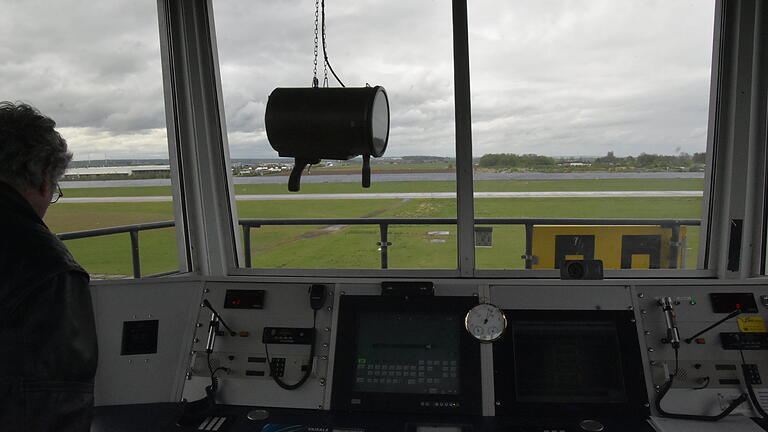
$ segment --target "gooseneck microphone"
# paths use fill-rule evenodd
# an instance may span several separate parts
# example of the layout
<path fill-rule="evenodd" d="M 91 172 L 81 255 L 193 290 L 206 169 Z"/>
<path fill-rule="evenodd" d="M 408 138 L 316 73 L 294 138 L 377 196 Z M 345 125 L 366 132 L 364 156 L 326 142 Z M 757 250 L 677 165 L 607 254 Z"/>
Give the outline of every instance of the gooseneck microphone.
<path fill-rule="evenodd" d="M 688 338 L 684 340 L 688 345 L 695 339 L 701 335 L 716 327 L 725 322 L 739 315 L 743 312 L 741 309 L 736 309 L 725 317 Z"/>
<path fill-rule="evenodd" d="M 667 337 L 663 342 L 671 345 L 674 350 L 675 364 L 675 372 L 669 373 L 667 381 L 658 389 L 654 402 L 657 412 L 663 417 L 689 420 L 706 421 L 717 421 L 727 416 L 743 403 L 747 400 L 748 396 L 743 393 L 737 398 L 731 401 L 725 409 L 718 414 L 714 415 L 704 415 L 673 413 L 665 411 L 661 405 L 663 399 L 671 388 L 674 380 L 679 371 L 678 366 L 678 357 L 680 345 L 680 338 L 676 320 L 676 314 L 674 310 L 674 300 L 670 297 L 662 297 L 658 303 L 664 312 L 667 329 Z M 686 343 L 690 343 L 694 338 L 724 321 L 724 319 L 708 328 L 688 339 L 686 339 Z M 730 314 L 727 318 L 731 318 Z"/>
<path fill-rule="evenodd" d="M 207 299 L 203 299 L 203 306 L 207 307 L 213 314 L 211 321 L 212 325 L 214 322 L 214 318 L 216 318 L 216 327 L 218 327 L 218 321 L 229 331 L 231 337 L 237 335 L 225 322 L 221 316 L 213 307 Z"/>
<path fill-rule="evenodd" d="M 213 352 L 216 336 L 219 329 L 219 324 L 222 324 L 229 332 L 231 336 L 237 335 L 224 321 L 220 314 L 216 311 L 208 300 L 204 299 L 201 306 L 208 308 L 212 312 L 210 320 L 205 350 L 207 357 L 207 361 L 210 374 L 211 384 L 205 387 L 205 396 L 198 400 L 190 402 L 185 402 L 182 406 L 181 414 L 176 421 L 177 425 L 183 427 L 189 427 L 198 425 L 207 417 L 214 412 L 216 404 L 215 397 L 218 386 L 218 380 L 215 376 L 216 369 L 212 368 L 210 356 Z M 225 367 L 220 369 L 228 370 Z"/>
<path fill-rule="evenodd" d="M 209 354 L 213 352 L 214 345 L 216 336 L 216 332 L 218 331 L 219 325 L 218 327 L 219 321 L 218 316 L 214 313 L 212 313 L 209 325 L 207 340 L 205 348 L 205 352 Z"/>
<path fill-rule="evenodd" d="M 667 336 L 666 340 L 676 351 L 680 345 L 680 337 L 676 319 L 676 315 L 674 309 L 672 297 L 663 297 L 659 302 L 664 313 L 667 329 Z"/>

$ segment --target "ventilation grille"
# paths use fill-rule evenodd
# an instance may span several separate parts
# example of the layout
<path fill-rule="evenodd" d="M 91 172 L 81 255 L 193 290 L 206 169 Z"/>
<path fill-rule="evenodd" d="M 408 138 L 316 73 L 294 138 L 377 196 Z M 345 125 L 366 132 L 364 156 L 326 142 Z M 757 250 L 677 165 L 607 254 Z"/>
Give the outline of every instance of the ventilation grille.
<path fill-rule="evenodd" d="M 760 404 L 763 408 L 764 409 L 768 410 L 768 389 L 762 388 L 764 389 L 755 389 L 755 392 L 758 400 Z"/>

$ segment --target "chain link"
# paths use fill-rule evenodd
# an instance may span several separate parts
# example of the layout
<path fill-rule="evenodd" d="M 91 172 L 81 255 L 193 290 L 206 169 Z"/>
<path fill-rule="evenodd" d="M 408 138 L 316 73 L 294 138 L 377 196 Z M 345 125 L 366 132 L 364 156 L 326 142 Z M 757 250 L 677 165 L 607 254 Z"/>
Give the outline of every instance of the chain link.
<path fill-rule="evenodd" d="M 313 83 L 313 87 L 317 87 L 318 85 L 317 71 L 318 53 L 318 38 L 319 12 L 320 6 L 319 4 L 320 0 L 315 0 L 315 17 L 314 40 L 314 54 Z M 327 82 L 327 76 L 325 80 Z"/>
<path fill-rule="evenodd" d="M 325 53 L 327 48 L 326 41 L 326 30 L 325 19 L 324 0 L 320 0 L 323 2 L 322 21 L 322 40 L 324 57 L 323 62 L 323 87 L 329 87 L 328 76 L 328 70 L 327 66 L 328 66 L 327 62 L 325 59 Z"/>

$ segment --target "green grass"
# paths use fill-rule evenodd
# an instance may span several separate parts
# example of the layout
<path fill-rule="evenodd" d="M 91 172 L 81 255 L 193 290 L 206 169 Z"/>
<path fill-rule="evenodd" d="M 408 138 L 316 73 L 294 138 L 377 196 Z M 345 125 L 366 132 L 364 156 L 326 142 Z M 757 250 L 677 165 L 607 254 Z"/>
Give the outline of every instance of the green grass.
<path fill-rule="evenodd" d="M 280 244 L 267 250 L 253 248 L 253 267 L 364 268 L 379 268 L 381 255 L 378 250 L 379 226 L 351 226 L 333 230 L 325 230 L 321 227 L 309 227 L 305 230 L 272 226 L 255 229 L 250 236 L 254 245 L 275 245 L 275 240 L 280 238 Z M 621 218 L 697 218 L 701 210 L 701 198 L 609 198 L 512 198 L 476 200 L 476 217 L 557 217 L 596 218 L 612 217 Z M 389 241 L 394 244 L 389 248 L 389 268 L 456 268 L 456 245 L 455 226 L 410 225 L 389 227 Z M 477 267 L 483 269 L 512 269 L 524 267 L 525 238 L 523 226 L 494 226 L 494 246 L 490 248 L 477 248 Z M 455 200 L 440 199 L 406 200 L 382 213 L 380 217 L 456 217 Z M 698 228 L 688 228 L 686 261 L 689 268 L 695 263 L 698 250 Z M 313 203 L 312 208 L 323 207 L 323 201 L 303 201 Z M 434 231 L 449 231 L 449 235 L 428 235 Z"/>
<path fill-rule="evenodd" d="M 703 190 L 703 179 L 606 179 L 604 180 L 490 180 L 476 181 L 474 185 L 476 192 L 560 191 L 632 191 L 655 190 Z M 385 182 L 373 183 L 370 188 L 363 188 L 359 183 L 304 183 L 301 187 L 301 194 L 356 193 L 434 192 L 455 192 L 455 181 L 424 181 L 422 182 Z M 171 196 L 171 186 L 129 187 L 102 188 L 68 188 L 63 190 L 65 198 L 90 197 Z M 286 184 L 248 184 L 246 185 L 235 185 L 235 195 L 258 194 L 288 194 Z"/>
<path fill-rule="evenodd" d="M 172 202 L 164 203 L 95 203 L 81 204 L 59 203 L 49 208 L 45 221 L 52 231 L 61 233 L 124 225 L 170 220 L 174 219 Z M 75 257 L 92 275 L 121 275 L 128 276 L 133 274 L 129 233 L 66 241 L 67 246 Z M 160 229 L 140 232 L 139 238 L 142 275 L 148 275 L 178 269 L 178 260 L 175 229 Z"/>
<path fill-rule="evenodd" d="M 379 268 L 381 257 L 377 243 L 380 239 L 378 226 L 267 226 L 251 230 L 253 267 L 280 268 Z M 699 218 L 701 213 L 701 198 L 485 198 L 474 201 L 476 217 L 662 218 Z M 451 218 L 456 216 L 456 201 L 452 199 L 375 199 L 365 200 L 238 201 L 237 205 L 239 218 L 363 218 L 368 217 Z M 167 203 L 58 203 L 49 210 L 46 221 L 54 232 L 66 232 L 173 219 L 173 204 Z M 389 268 L 456 268 L 456 226 L 433 226 L 411 225 L 389 227 Z M 477 191 L 566 191 L 589 190 L 701 190 L 701 179 L 677 179 L 673 180 L 477 181 L 475 185 Z M 119 234 L 105 237 L 67 241 L 68 247 L 88 271 L 96 275 L 132 275 L 129 234 Z M 477 267 L 483 269 L 514 269 L 523 267 L 524 231 L 522 227 L 498 225 L 494 227 L 494 243 L 492 248 L 477 248 Z M 144 275 L 178 269 L 175 229 L 145 231 L 140 234 L 142 272 Z M 169 187 L 143 187 L 139 188 L 66 189 L 65 196 L 146 196 L 171 194 Z M 374 184 L 370 192 L 406 192 L 453 191 L 454 182 L 396 182 Z M 368 191 L 353 183 L 304 184 L 302 193 L 348 193 Z M 272 185 L 237 185 L 237 194 L 287 194 L 285 184 Z M 698 248 L 698 228 L 688 228 L 686 260 L 688 269 L 694 267 Z M 448 231 L 449 235 L 427 234 L 433 231 Z"/>
<path fill-rule="evenodd" d="M 173 204 L 169 202 L 152 203 L 146 202 L 138 203 L 57 203 L 49 208 L 45 221 L 53 231 L 59 233 L 142 223 L 173 220 Z"/>
<path fill-rule="evenodd" d="M 100 197 L 125 197 L 148 196 L 171 196 L 171 186 L 144 186 L 142 187 L 115 187 L 93 188 L 63 188 L 62 191 L 65 198 Z"/>

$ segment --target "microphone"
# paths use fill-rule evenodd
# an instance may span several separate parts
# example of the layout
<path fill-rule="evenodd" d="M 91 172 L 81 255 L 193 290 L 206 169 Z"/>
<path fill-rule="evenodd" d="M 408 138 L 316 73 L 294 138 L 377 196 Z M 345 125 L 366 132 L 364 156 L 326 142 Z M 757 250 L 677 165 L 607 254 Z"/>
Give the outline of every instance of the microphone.
<path fill-rule="evenodd" d="M 224 321 L 220 314 L 216 311 L 208 300 L 204 299 L 201 306 L 208 308 L 212 312 L 209 324 L 208 334 L 205 349 L 207 354 L 208 366 L 211 371 L 211 384 L 205 387 L 205 391 L 206 395 L 201 399 L 195 401 L 183 403 L 181 416 L 176 420 L 176 424 L 181 427 L 189 427 L 198 425 L 213 413 L 216 406 L 215 395 L 218 388 L 218 380 L 215 376 L 215 370 L 211 369 L 210 356 L 213 352 L 215 340 L 219 329 L 219 324 L 222 324 L 229 332 L 231 336 L 237 335 Z M 221 369 L 228 370 L 226 367 Z"/>
<path fill-rule="evenodd" d="M 218 332 L 218 325 L 219 321 L 218 317 L 216 313 L 212 313 L 209 325 L 208 335 L 205 349 L 206 353 L 212 353 L 213 351 L 216 335 L 217 330 Z"/>
<path fill-rule="evenodd" d="M 211 321 L 211 325 L 213 325 L 215 317 L 216 325 L 216 330 L 218 330 L 218 323 L 220 322 L 229 332 L 231 337 L 237 335 L 225 322 L 221 316 L 213 307 L 207 299 L 203 299 L 203 306 L 207 307 L 213 314 Z"/>
<path fill-rule="evenodd" d="M 680 336 L 676 321 L 676 315 L 674 310 L 672 297 L 665 297 L 658 301 L 664 313 L 667 329 L 667 343 L 671 344 L 676 351 L 680 346 Z"/>

